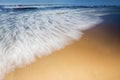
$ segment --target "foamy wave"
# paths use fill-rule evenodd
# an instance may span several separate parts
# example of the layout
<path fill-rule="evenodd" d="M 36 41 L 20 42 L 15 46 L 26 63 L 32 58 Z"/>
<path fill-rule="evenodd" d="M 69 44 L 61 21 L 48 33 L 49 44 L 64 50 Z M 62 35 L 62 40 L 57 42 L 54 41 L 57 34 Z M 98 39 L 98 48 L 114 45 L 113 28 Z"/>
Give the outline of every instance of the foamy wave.
<path fill-rule="evenodd" d="M 85 30 L 90 28 L 96 24 L 100 23 L 102 21 L 99 16 L 101 15 L 97 15 L 92 11 L 96 11 L 94 10 L 88 10 L 74 9 L 70 9 L 64 10 L 66 9 L 62 10 L 52 10 L 42 11 L 38 10 L 34 11 L 23 12 L 3 13 L 0 14 L 0 80 L 2 80 L 4 76 L 4 74 L 13 70 L 17 67 L 23 66 L 23 65 L 31 63 L 37 57 L 42 57 L 43 55 L 47 55 L 51 53 L 52 53 L 52 51 L 64 48 L 64 46 L 69 44 L 72 40 L 77 40 L 81 37 L 82 33 L 82 30 Z"/>

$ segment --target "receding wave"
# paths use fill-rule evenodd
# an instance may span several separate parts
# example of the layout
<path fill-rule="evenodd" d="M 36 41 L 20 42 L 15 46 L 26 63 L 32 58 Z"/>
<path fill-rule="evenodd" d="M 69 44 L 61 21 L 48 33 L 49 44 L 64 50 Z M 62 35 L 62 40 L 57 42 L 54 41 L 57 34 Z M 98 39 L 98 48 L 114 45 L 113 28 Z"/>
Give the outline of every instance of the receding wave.
<path fill-rule="evenodd" d="M 4 74 L 12 70 L 14 70 L 14 68 L 28 64 L 32 62 L 36 57 L 40 57 L 44 55 L 48 55 L 53 52 L 51 51 L 57 50 L 63 48 L 74 40 L 79 40 L 83 33 L 82 32 L 82 31 L 90 28 L 97 24 L 98 24 L 103 20 L 99 17 L 105 14 L 100 13 L 96 13 L 97 10 L 95 9 L 90 9 L 76 8 L 70 9 L 72 8 L 62 8 L 60 9 L 55 9 L 43 10 L 39 9 L 35 10 L 32 9 L 27 11 L 28 10 L 22 11 L 11 11 L 11 10 L 6 12 L 2 11 L 0 13 L 0 80 L 4 77 Z"/>

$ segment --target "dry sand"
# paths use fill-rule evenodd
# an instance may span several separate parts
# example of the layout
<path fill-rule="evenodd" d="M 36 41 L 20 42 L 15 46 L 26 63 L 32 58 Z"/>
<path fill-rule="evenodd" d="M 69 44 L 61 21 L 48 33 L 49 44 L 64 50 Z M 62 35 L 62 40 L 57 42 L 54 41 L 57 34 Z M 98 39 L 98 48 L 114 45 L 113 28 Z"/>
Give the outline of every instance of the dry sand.
<path fill-rule="evenodd" d="M 54 52 L 52 55 L 48 56 L 44 56 L 43 58 L 39 59 L 38 59 L 33 63 L 23 68 L 19 68 L 12 72 L 6 75 L 5 79 L 3 80 L 120 80 L 120 39 L 118 29 L 112 26 L 107 25 L 103 24 L 105 25 L 97 25 L 97 27 L 95 27 L 86 31 L 84 31 L 84 34 L 82 38 L 78 41 L 76 41 L 72 44 L 68 46 L 61 50 Z M 109 27 L 104 27 L 107 26 Z"/>

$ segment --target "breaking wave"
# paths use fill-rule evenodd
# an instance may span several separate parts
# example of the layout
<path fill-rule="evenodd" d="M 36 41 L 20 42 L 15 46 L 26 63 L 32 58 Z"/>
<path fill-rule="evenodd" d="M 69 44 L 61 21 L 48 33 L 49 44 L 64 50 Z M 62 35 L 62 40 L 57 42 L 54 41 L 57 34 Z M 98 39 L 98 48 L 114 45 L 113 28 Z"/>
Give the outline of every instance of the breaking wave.
<path fill-rule="evenodd" d="M 99 17 L 105 14 L 97 13 L 95 12 L 97 11 L 96 9 L 92 9 L 74 8 L 62 8 L 60 9 L 51 9 L 43 10 L 39 9 L 19 10 L 9 10 L 5 11 L 5 10 L 0 12 L 0 80 L 2 80 L 5 74 L 5 73 L 9 72 L 13 70 L 17 67 L 23 66 L 23 65 L 31 63 L 37 57 L 41 57 L 44 55 L 48 55 L 53 52 L 52 51 L 64 48 L 64 46 L 69 44 L 72 40 L 78 40 L 82 35 L 83 34 L 82 31 L 88 29 L 101 22 L 103 20 Z"/>

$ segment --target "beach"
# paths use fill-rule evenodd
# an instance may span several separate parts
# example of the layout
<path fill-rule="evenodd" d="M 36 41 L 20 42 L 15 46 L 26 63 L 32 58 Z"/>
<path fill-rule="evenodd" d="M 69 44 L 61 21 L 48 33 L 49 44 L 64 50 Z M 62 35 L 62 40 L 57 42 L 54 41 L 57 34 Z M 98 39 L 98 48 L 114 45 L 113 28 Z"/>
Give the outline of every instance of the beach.
<path fill-rule="evenodd" d="M 11 72 L 6 75 L 4 80 L 120 80 L 120 26 L 119 22 L 120 20 L 120 15 L 118 14 L 111 14 L 113 15 L 108 15 L 103 17 L 104 21 L 102 23 L 98 24 L 90 29 L 83 31 L 84 34 L 83 35 L 80 40 L 76 41 L 75 41 L 71 44 L 67 46 L 63 49 L 53 52 L 51 55 L 42 57 L 43 58 L 38 59 L 33 63 L 24 67 L 15 69 L 15 71 Z"/>

